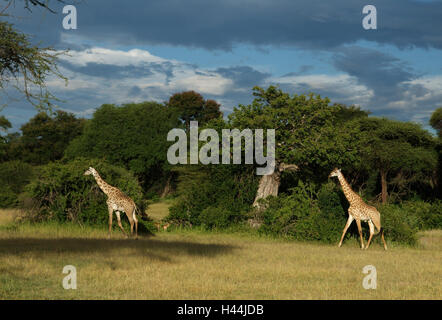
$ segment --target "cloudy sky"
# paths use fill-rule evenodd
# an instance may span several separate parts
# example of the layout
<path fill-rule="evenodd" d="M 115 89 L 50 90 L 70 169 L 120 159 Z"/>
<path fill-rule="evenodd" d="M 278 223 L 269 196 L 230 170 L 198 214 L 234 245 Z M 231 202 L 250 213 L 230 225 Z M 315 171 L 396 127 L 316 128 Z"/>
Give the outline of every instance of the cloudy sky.
<path fill-rule="evenodd" d="M 63 6 L 51 0 L 49 5 L 58 13 L 54 14 L 34 7 L 31 13 L 23 8 L 21 0 L 7 11 L 15 17 L 10 19 L 19 29 L 32 35 L 33 41 L 61 50 L 69 49 L 69 55 L 63 56 L 59 62 L 60 70 L 69 80 L 68 85 L 58 79 L 49 79 L 49 87 L 55 95 L 64 101 L 59 103 L 60 108 L 88 118 L 104 102 L 119 104 L 149 100 L 164 101 L 175 92 L 194 90 L 221 103 L 225 115 L 238 105 L 252 102 L 252 86 L 278 85 L 286 92 L 299 94 L 313 92 L 328 97 L 334 102 L 357 105 L 375 115 L 427 124 L 431 113 L 442 104 L 442 1 L 420 0 L 335 0 L 331 1 L 317 0 L 180 0 L 79 0 L 77 4 L 77 30 L 63 30 Z M 9 99 L 2 95 L 2 105 L 6 101 L 8 105 L 2 112 L 17 129 L 36 113 L 34 107 L 20 99 Z M 369 3 L 377 8 L 377 30 L 365 30 L 362 25 L 363 17 L 362 8 Z"/>

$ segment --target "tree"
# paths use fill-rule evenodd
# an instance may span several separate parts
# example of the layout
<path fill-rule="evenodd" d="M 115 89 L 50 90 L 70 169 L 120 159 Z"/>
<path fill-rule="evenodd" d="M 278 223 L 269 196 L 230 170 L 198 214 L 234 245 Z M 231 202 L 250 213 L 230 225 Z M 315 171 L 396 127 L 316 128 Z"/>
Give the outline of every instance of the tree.
<path fill-rule="evenodd" d="M 438 141 L 436 149 L 437 149 L 439 157 L 438 164 L 438 176 L 437 181 L 439 198 L 442 194 L 442 106 L 434 111 L 431 117 L 429 122 L 432 127 L 437 131 L 438 137 Z"/>
<path fill-rule="evenodd" d="M 429 122 L 432 127 L 437 131 L 439 138 L 442 138 L 442 106 L 434 111 L 431 117 Z"/>
<path fill-rule="evenodd" d="M 110 163 L 131 170 L 137 177 L 145 190 L 153 186 L 162 186 L 164 181 L 168 178 L 170 166 L 167 161 L 167 150 L 170 144 L 167 140 L 167 134 L 171 129 L 181 127 L 178 114 L 173 110 L 155 102 L 143 102 L 121 105 L 105 104 L 96 110 L 92 119 L 88 121 L 81 136 L 72 141 L 65 154 L 68 159 L 79 157 L 95 158 L 104 159 Z"/>
<path fill-rule="evenodd" d="M 0 129 L 4 131 L 8 130 L 7 129 L 11 128 L 11 124 L 8 119 L 4 116 L 0 116 Z"/>
<path fill-rule="evenodd" d="M 80 135 L 83 129 L 85 121 L 84 119 L 78 119 L 72 114 L 57 109 L 54 116 L 51 117 L 44 112 L 40 112 L 21 127 L 22 135 L 17 139 L 11 136 L 10 150 L 11 154 L 15 154 L 22 160 L 31 164 L 38 165 L 45 164 L 51 161 L 58 160 L 62 158 L 67 147 L 71 140 Z"/>
<path fill-rule="evenodd" d="M 6 156 L 7 140 L 3 135 L 0 135 L 0 161 Z M 10 127 L 11 129 L 11 124 L 8 119 L 7 120 L 4 116 L 0 116 L 0 132 L 6 132 Z"/>
<path fill-rule="evenodd" d="M 205 101 L 201 115 L 196 119 L 202 123 L 206 123 L 213 119 L 216 119 L 222 117 L 222 113 L 220 110 L 220 104 L 219 104 L 214 100 L 209 99 Z"/>
<path fill-rule="evenodd" d="M 186 92 L 176 93 L 170 97 L 167 103 L 168 107 L 176 109 L 180 115 L 180 118 L 185 124 L 186 129 L 188 130 L 190 125 L 190 121 L 198 121 L 204 123 L 212 119 L 218 118 L 222 116 L 222 114 L 219 110 L 220 106 L 216 101 L 212 100 L 204 100 L 201 94 L 194 91 L 184 91 Z"/>
<path fill-rule="evenodd" d="M 421 184 L 427 182 L 433 184 L 432 180 L 434 176 L 437 165 L 437 154 L 435 150 L 435 141 L 432 136 L 419 125 L 386 119 L 376 118 L 364 118 L 350 124 L 348 126 L 356 127 L 359 132 L 359 149 L 361 153 L 361 158 L 366 160 L 361 164 L 368 169 L 372 169 L 379 175 L 381 183 L 381 197 L 382 203 L 386 203 L 388 198 L 388 186 L 391 185 L 400 195 L 408 193 L 410 185 L 414 183 Z"/>
<path fill-rule="evenodd" d="M 10 86 L 25 95 L 26 100 L 39 109 L 45 109 L 53 107 L 53 102 L 58 100 L 49 90 L 46 85 L 46 81 L 49 76 L 53 75 L 67 82 L 67 79 L 59 71 L 57 67 L 57 62 L 59 55 L 66 53 L 57 51 L 50 47 L 40 47 L 31 43 L 29 36 L 15 29 L 13 25 L 4 21 L 0 21 L 0 89 L 4 89 Z M 48 1 L 30 0 L 25 0 L 25 8 L 30 9 L 29 5 L 42 7 L 52 12 L 48 5 Z M 0 12 L 0 16 L 5 16 L 5 10 L 15 1 L 7 0 L 6 5 Z"/>
<path fill-rule="evenodd" d="M 357 108 L 340 105 L 331 106 L 329 98 L 323 98 L 312 93 L 308 95 L 295 95 L 291 96 L 274 86 L 270 86 L 267 90 L 257 87 L 253 88 L 254 101 L 249 105 L 239 105 L 229 117 L 229 125 L 233 128 L 246 129 L 276 129 L 276 170 L 272 175 L 262 176 L 255 201 L 270 195 L 277 195 L 282 173 L 287 170 L 299 170 L 304 175 L 315 181 L 323 181 L 334 166 L 347 166 L 359 161 L 357 148 L 352 144 L 353 134 L 343 130 L 341 123 L 349 119 L 367 116 L 367 113 L 361 111 Z"/>
<path fill-rule="evenodd" d="M 52 101 L 56 100 L 55 96 L 51 94 L 46 85 L 46 78 L 52 74 L 62 79 L 67 80 L 59 71 L 56 64 L 58 56 L 62 53 L 56 51 L 48 47 L 44 48 L 32 45 L 29 40 L 27 35 L 13 29 L 12 25 L 6 22 L 0 22 L 0 89 L 4 89 L 10 85 L 15 89 L 24 94 L 27 100 L 32 104 L 41 109 L 53 107 Z"/>

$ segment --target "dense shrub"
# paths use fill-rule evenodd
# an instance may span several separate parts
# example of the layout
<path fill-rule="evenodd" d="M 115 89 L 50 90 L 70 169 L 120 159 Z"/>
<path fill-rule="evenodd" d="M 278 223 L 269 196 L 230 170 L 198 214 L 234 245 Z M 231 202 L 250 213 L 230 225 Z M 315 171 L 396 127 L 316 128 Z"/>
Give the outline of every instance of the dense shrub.
<path fill-rule="evenodd" d="M 416 216 L 416 226 L 419 230 L 440 229 L 442 228 L 442 200 L 436 200 L 433 202 L 415 201 L 408 201 L 401 204 L 401 208 L 404 214 L 411 216 Z"/>
<path fill-rule="evenodd" d="M 218 207 L 207 207 L 201 212 L 200 217 L 200 221 L 202 226 L 208 229 L 221 228 L 226 228 L 235 220 L 236 216 L 229 211 L 225 209 Z"/>
<path fill-rule="evenodd" d="M 348 218 L 348 214 L 347 212 L 349 205 L 344 195 L 340 189 L 337 189 L 335 183 L 327 183 L 321 187 L 318 193 L 318 205 L 320 209 L 320 214 L 318 218 L 320 224 L 319 229 L 324 241 L 329 242 L 336 242 L 340 239 L 344 227 Z M 349 228 L 345 237 L 350 237 L 355 235 L 355 229 Z"/>
<path fill-rule="evenodd" d="M 415 215 L 409 215 L 398 205 L 390 204 L 392 205 L 385 205 L 379 208 L 379 210 L 381 213 L 381 220 L 382 226 L 385 231 L 385 236 L 387 240 L 399 242 L 412 245 L 416 244 L 417 240 L 418 224 L 418 220 Z"/>
<path fill-rule="evenodd" d="M 10 208 L 15 207 L 18 203 L 17 193 L 13 192 L 12 189 L 8 186 L 4 186 L 0 191 L 0 208 Z"/>
<path fill-rule="evenodd" d="M 23 190 L 24 186 L 30 181 L 33 175 L 33 167 L 30 165 L 21 161 L 15 160 L 16 161 L 11 161 L 0 163 L 0 208 L 14 207 L 18 205 L 18 199 L 19 195 Z"/>
<path fill-rule="evenodd" d="M 103 223 L 108 221 L 108 213 L 106 203 L 106 196 L 100 189 L 92 176 L 84 176 L 84 172 L 91 166 L 96 168 L 102 178 L 108 183 L 117 187 L 133 199 L 137 204 L 139 208 L 142 207 L 142 191 L 135 177 L 127 170 L 109 164 L 102 160 L 94 160 L 78 159 L 67 163 L 60 162 L 50 163 L 41 167 L 37 175 L 25 188 L 26 196 L 31 200 L 32 206 L 29 211 L 29 217 L 34 220 L 41 220 L 54 219 L 62 222 L 66 221 L 70 221 L 93 224 L 98 223 Z"/>
<path fill-rule="evenodd" d="M 247 218 L 247 213 L 250 209 L 255 197 L 259 178 L 255 175 L 254 168 L 250 166 L 233 165 L 229 166 L 207 166 L 185 167 L 180 172 L 180 179 L 178 183 L 178 189 L 179 197 L 177 201 L 170 209 L 170 213 L 167 219 L 177 224 L 182 224 L 203 225 L 208 228 L 216 227 L 220 228 L 235 224 Z M 221 217 L 216 217 L 216 213 L 221 215 Z"/>
<path fill-rule="evenodd" d="M 268 201 L 268 206 L 262 215 L 262 225 L 259 232 L 277 235 L 281 235 L 300 240 L 318 240 L 326 242 L 335 242 L 340 235 L 346 220 L 345 213 L 340 204 L 340 199 L 337 193 L 330 190 L 330 186 L 321 188 L 318 193 L 313 186 L 307 185 L 300 181 L 297 187 L 291 189 L 289 195 L 282 195 L 277 198 L 270 198 Z"/>
<path fill-rule="evenodd" d="M 439 199 L 432 203 L 416 200 L 414 201 L 407 201 L 400 204 L 391 204 L 385 205 L 379 208 L 381 215 L 382 223 L 387 237 L 392 240 L 409 244 L 415 244 L 417 240 L 417 233 L 419 230 L 438 229 L 442 228 L 442 203 Z"/>

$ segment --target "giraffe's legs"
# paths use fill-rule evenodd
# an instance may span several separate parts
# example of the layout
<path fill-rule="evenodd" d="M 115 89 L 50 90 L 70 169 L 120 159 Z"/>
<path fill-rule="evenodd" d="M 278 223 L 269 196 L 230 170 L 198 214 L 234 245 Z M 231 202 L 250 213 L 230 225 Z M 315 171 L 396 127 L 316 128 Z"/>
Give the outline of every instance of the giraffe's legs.
<path fill-rule="evenodd" d="M 131 236 L 133 236 L 134 223 L 133 219 L 130 219 L 131 231 Z"/>
<path fill-rule="evenodd" d="M 344 237 L 347 231 L 347 230 L 353 221 L 354 219 L 352 215 L 349 215 L 347 222 L 343 231 L 343 233 L 340 240 L 338 247 L 341 247 Z"/>
<path fill-rule="evenodd" d="M 124 210 L 126 210 L 125 212 L 128 219 L 130 223 L 131 229 L 131 236 L 133 236 L 134 223 L 134 219 L 135 213 L 134 214 L 135 208 L 129 207 Z"/>
<path fill-rule="evenodd" d="M 369 226 L 370 234 L 367 245 L 365 248 L 366 249 L 368 249 L 369 246 L 373 236 L 374 232 L 374 225 L 372 221 L 370 219 L 368 222 Z"/>
<path fill-rule="evenodd" d="M 138 230 L 138 221 L 136 217 L 136 208 L 134 208 L 133 211 L 132 215 L 134 223 L 135 223 L 135 232 L 136 234 L 135 239 L 138 239 L 137 228 Z"/>
<path fill-rule="evenodd" d="M 108 239 L 110 239 L 111 235 L 112 223 L 113 213 L 113 209 L 110 207 L 108 207 L 109 217 L 109 224 L 108 235 Z"/>
<path fill-rule="evenodd" d="M 128 236 L 124 230 L 123 225 L 122 227 L 120 213 L 119 211 L 116 211 L 117 221 L 118 219 L 118 224 L 123 233 L 127 238 Z"/>
<path fill-rule="evenodd" d="M 380 230 L 381 234 L 381 238 L 383 242 L 384 246 L 384 249 L 387 250 L 387 246 L 384 238 L 384 231 L 381 227 L 381 232 Z"/>
<path fill-rule="evenodd" d="M 361 249 L 364 249 L 364 244 L 362 232 L 361 221 L 362 220 L 356 219 L 356 222 L 358 229 L 360 237 L 361 245 Z"/>

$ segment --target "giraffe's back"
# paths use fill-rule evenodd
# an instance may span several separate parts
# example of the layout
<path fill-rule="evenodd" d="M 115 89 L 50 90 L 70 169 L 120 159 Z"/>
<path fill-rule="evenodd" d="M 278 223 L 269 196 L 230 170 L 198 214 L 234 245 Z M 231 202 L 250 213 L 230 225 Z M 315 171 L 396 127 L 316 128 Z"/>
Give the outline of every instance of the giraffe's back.
<path fill-rule="evenodd" d="M 131 208 L 135 207 L 135 204 L 133 200 L 128 196 L 121 191 L 119 189 L 115 188 L 108 195 L 108 204 L 110 204 L 114 210 L 124 211 L 126 212 Z"/>
<path fill-rule="evenodd" d="M 376 222 L 379 220 L 380 214 L 378 210 L 374 207 L 367 204 L 361 201 L 361 202 L 356 205 L 352 205 L 349 209 L 349 213 L 355 218 L 363 221 L 367 221 L 370 220 Z"/>

